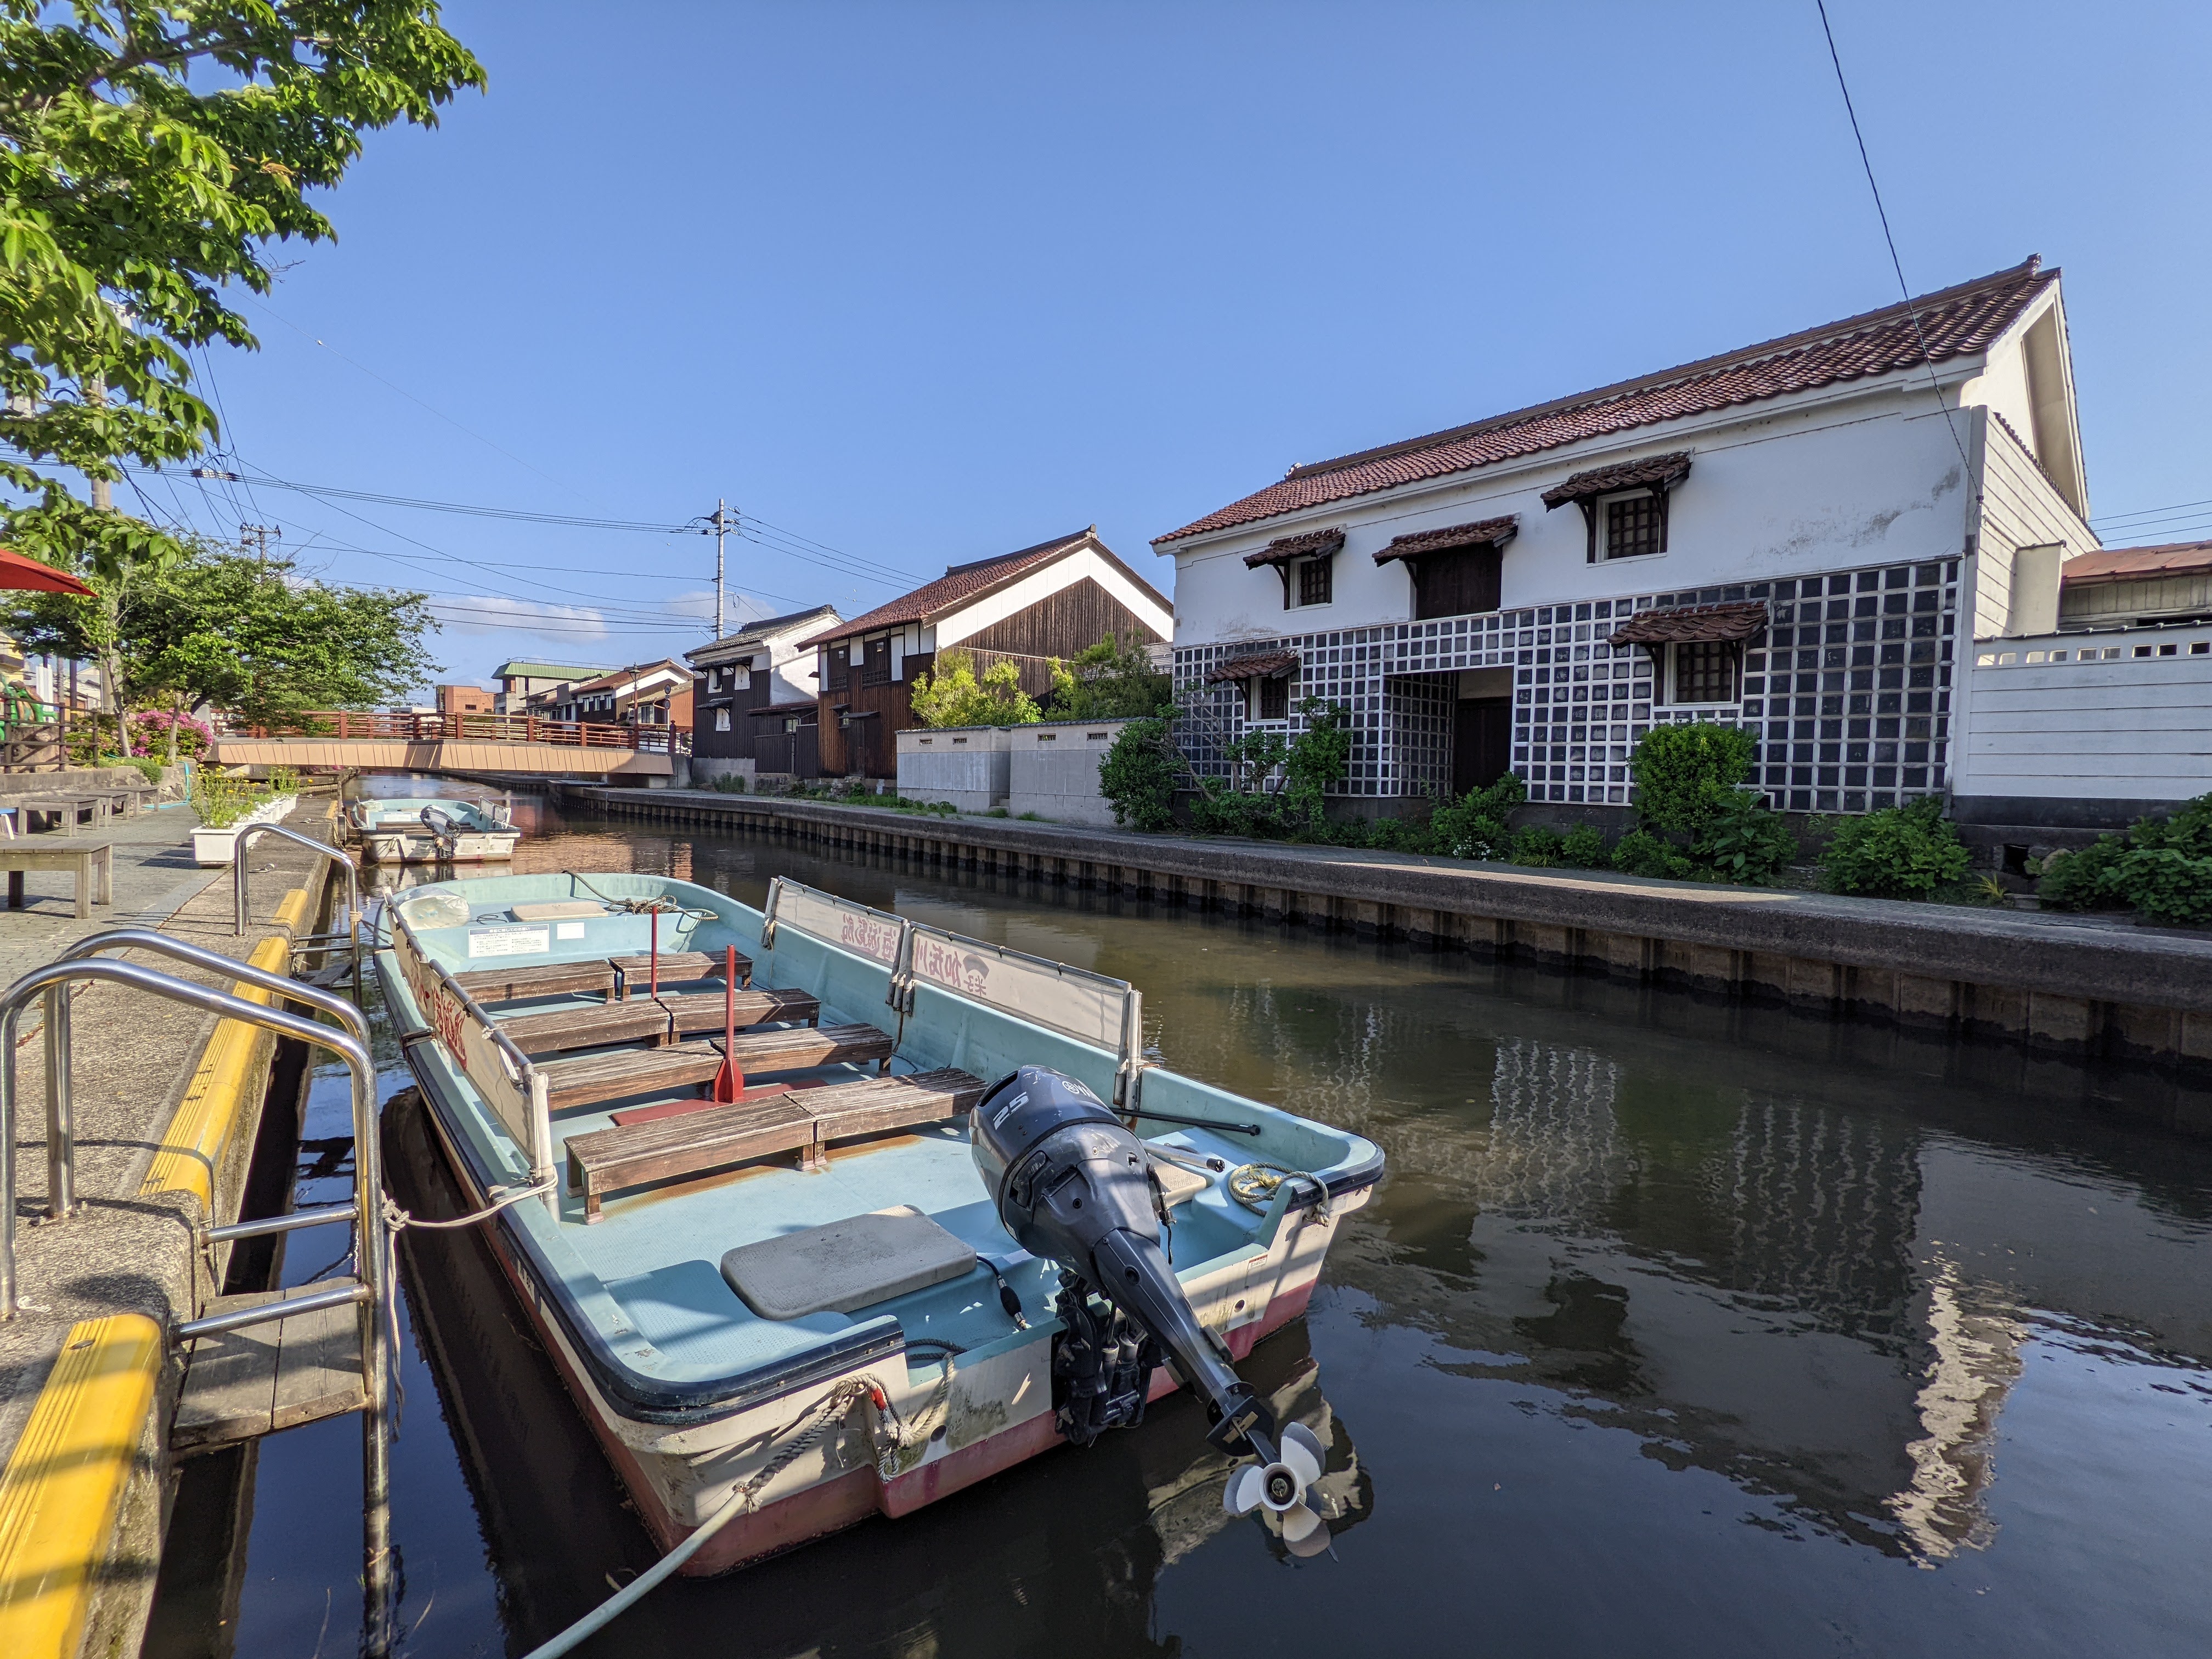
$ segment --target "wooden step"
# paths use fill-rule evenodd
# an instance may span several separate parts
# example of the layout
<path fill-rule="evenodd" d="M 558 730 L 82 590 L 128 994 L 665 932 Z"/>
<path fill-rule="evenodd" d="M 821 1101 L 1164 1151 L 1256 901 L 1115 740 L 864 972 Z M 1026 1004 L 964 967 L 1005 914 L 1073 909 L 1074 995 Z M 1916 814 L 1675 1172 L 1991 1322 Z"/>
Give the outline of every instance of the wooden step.
<path fill-rule="evenodd" d="M 547 1080 L 549 1109 L 554 1112 L 642 1094 L 672 1092 L 710 1082 L 724 1063 L 719 1048 L 702 1042 L 642 1049 L 624 1049 L 544 1064 L 536 1069 Z"/>
<path fill-rule="evenodd" d="M 855 1024 L 830 1026 L 783 1028 L 741 1035 L 736 1038 L 732 1055 L 739 1070 L 750 1077 L 758 1073 L 803 1069 L 842 1063 L 860 1064 L 873 1060 L 887 1066 L 894 1051 L 892 1037 L 871 1025 Z M 723 1040 L 719 1036 L 708 1040 L 718 1051 L 723 1048 Z"/>
<path fill-rule="evenodd" d="M 602 1219 L 602 1198 L 611 1191 L 674 1176 L 702 1173 L 787 1152 L 811 1152 L 815 1139 L 814 1118 L 787 1096 L 765 1102 L 714 1107 L 708 1110 L 573 1137 L 566 1142 L 569 1189 L 583 1194 L 587 1225 Z"/>
<path fill-rule="evenodd" d="M 492 1003 L 577 993 L 598 993 L 611 999 L 616 987 L 617 973 L 611 963 L 604 960 L 526 967 L 501 967 L 471 971 L 454 975 L 456 983 L 478 1002 Z"/>
<path fill-rule="evenodd" d="M 965 1114 L 979 1103 L 986 1086 L 981 1079 L 954 1067 L 931 1072 L 833 1085 L 807 1093 L 803 1103 L 817 1121 L 818 1138 L 824 1142 L 945 1120 Z"/>
<path fill-rule="evenodd" d="M 811 994 L 792 989 L 738 990 L 732 1000 L 737 1028 L 743 1030 L 757 1025 L 799 1022 L 818 1023 L 820 1011 L 818 1000 Z M 725 993 L 720 990 L 693 994 L 663 994 L 657 1001 L 670 1015 L 675 1034 L 680 1037 L 704 1033 L 722 1034 L 725 1029 Z"/>
<path fill-rule="evenodd" d="M 726 959 L 721 952 L 687 951 L 678 952 L 663 951 L 657 958 L 657 984 L 663 988 L 709 979 L 720 980 Z M 656 972 L 653 957 L 649 952 L 610 958 L 610 965 L 620 976 L 622 998 L 640 998 L 651 994 Z M 741 952 L 735 957 L 740 986 L 749 985 L 752 967 L 751 959 Z"/>
<path fill-rule="evenodd" d="M 360 1410 L 364 1405 L 358 1304 L 345 1304 L 295 1315 L 265 1324 L 199 1338 L 191 1343 L 171 1434 L 171 1447 L 178 1454 L 204 1452 L 321 1419 Z M 305 1287 L 212 1297 L 203 1312 L 210 1316 L 270 1304 Z"/>

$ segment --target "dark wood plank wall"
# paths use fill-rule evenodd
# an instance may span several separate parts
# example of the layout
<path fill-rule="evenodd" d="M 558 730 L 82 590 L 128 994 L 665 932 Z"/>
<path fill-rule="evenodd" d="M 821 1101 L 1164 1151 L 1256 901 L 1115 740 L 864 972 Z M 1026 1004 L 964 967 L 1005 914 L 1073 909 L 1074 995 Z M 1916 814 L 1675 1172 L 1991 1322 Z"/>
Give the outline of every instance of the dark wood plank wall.
<path fill-rule="evenodd" d="M 754 713 L 771 701 L 772 674 L 758 668 L 751 673 L 750 685 L 736 690 L 719 690 L 710 695 L 704 690 L 706 669 L 695 687 L 694 754 L 714 758 L 743 758 L 754 755 L 753 742 L 760 729 Z M 732 712 L 731 730 L 726 732 L 714 730 L 714 710 L 725 708 Z M 764 645 L 754 653 L 756 660 L 766 661 L 771 653 Z M 731 664 L 716 665 L 714 672 L 726 672 Z"/>
<path fill-rule="evenodd" d="M 1069 657 L 1111 634 L 1119 638 L 1135 637 L 1149 644 L 1161 637 L 1095 580 L 1086 577 L 961 641 L 963 646 L 978 652 L 1001 652 L 1034 658 Z M 1048 673 L 1042 684 L 1049 685 Z"/>

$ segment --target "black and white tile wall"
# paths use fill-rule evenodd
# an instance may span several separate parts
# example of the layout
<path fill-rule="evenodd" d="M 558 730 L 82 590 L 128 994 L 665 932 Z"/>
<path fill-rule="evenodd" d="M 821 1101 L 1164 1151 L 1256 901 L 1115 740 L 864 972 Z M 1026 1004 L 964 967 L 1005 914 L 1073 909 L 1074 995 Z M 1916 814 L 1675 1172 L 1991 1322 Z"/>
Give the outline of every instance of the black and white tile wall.
<path fill-rule="evenodd" d="M 1177 647 L 1173 672 L 1180 696 L 1217 711 L 1215 720 L 1183 721 L 1176 734 L 1200 775 L 1227 775 L 1216 738 L 1239 736 L 1247 726 L 1237 684 L 1205 685 L 1207 672 L 1237 655 L 1289 649 L 1300 654 L 1290 720 L 1274 724 L 1294 734 L 1305 727 L 1296 702 L 1316 696 L 1346 708 L 1354 738 L 1351 773 L 1339 793 L 1363 796 L 1442 795 L 1449 787 L 1455 677 L 1461 670 L 1508 667 L 1514 671 L 1513 766 L 1535 800 L 1627 805 L 1632 745 L 1656 723 L 1705 720 L 1743 726 L 1760 739 L 1755 780 L 1778 809 L 1859 813 L 1942 792 L 1948 758 L 1953 649 L 1957 625 L 1959 560 L 1868 567 L 1801 578 L 1642 595 L 1346 631 Z M 1749 599 L 1769 603 L 1770 629 L 1745 647 L 1737 703 L 1674 706 L 1655 703 L 1653 659 L 1642 647 L 1612 647 L 1607 638 L 1638 611 Z"/>

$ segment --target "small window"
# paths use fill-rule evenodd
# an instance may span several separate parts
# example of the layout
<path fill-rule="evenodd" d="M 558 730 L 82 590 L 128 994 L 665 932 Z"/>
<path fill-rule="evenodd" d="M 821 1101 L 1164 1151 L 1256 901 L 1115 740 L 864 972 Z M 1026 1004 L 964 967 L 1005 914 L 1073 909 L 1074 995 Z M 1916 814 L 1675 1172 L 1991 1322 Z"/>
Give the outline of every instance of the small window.
<path fill-rule="evenodd" d="M 1297 607 L 1328 605 L 1333 599 L 1333 558 L 1324 557 L 1300 561 L 1293 573 Z"/>
<path fill-rule="evenodd" d="M 1285 720 L 1288 716 L 1288 679 L 1282 677 L 1261 678 L 1258 683 L 1257 718 L 1261 720 Z"/>
<path fill-rule="evenodd" d="M 715 710 L 714 731 L 726 732 L 732 730 L 730 711 L 726 708 Z"/>
<path fill-rule="evenodd" d="M 1729 642 L 1694 642 L 1675 646 L 1675 702 L 1681 703 L 1717 703 L 1736 702 L 1736 647 Z"/>
<path fill-rule="evenodd" d="M 1603 503 L 1604 556 L 1610 559 L 1651 555 L 1665 551 L 1665 523 L 1661 496 L 1646 490 L 1637 495 L 1613 499 Z"/>

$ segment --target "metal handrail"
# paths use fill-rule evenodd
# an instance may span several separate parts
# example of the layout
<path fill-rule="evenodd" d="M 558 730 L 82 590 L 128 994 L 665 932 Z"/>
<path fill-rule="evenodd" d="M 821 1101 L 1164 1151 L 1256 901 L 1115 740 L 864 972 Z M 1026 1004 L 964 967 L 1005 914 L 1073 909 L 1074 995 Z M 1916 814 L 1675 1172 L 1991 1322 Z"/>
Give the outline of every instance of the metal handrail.
<path fill-rule="evenodd" d="M 326 1012 L 341 1022 L 358 1042 L 367 1048 L 372 1042 L 367 1019 L 359 1007 L 335 993 L 281 975 L 148 927 L 127 927 L 106 930 L 77 941 L 63 952 L 57 961 L 80 960 L 116 949 L 143 949 L 184 961 Z"/>
<path fill-rule="evenodd" d="M 237 836 L 234 848 L 234 936 L 243 936 L 251 914 L 249 866 L 246 860 L 250 844 L 258 836 L 271 835 L 298 843 L 345 867 L 348 887 L 348 917 L 356 997 L 362 995 L 362 954 L 360 940 L 360 898 L 357 861 L 343 849 L 276 824 L 249 826 Z"/>

